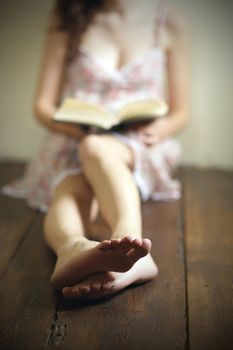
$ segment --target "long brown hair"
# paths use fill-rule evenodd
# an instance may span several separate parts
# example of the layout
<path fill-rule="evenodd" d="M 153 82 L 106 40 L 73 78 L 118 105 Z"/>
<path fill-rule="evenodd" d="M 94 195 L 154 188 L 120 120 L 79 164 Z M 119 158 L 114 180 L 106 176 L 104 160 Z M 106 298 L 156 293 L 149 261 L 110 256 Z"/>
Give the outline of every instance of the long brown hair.
<path fill-rule="evenodd" d="M 54 10 L 56 15 L 58 19 L 58 24 L 56 29 L 68 32 L 70 36 L 71 41 L 70 60 L 78 52 L 78 48 L 81 36 L 86 30 L 92 20 L 97 13 L 100 12 L 108 11 L 111 4 L 111 9 L 114 5 L 116 1 L 111 1 L 101 0 L 55 0 Z"/>

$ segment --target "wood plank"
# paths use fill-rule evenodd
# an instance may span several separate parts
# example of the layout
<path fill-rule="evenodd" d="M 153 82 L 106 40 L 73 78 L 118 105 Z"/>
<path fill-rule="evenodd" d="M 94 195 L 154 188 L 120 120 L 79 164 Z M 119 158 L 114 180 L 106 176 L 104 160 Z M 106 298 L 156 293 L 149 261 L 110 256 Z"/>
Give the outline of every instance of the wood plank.
<path fill-rule="evenodd" d="M 233 265 L 233 172 L 213 170 L 203 170 L 189 169 L 185 171 L 185 197 L 187 260 L 188 303 L 189 315 L 190 349 L 206 350 L 207 349 L 231 349 L 233 342 L 233 334 L 232 330 L 233 320 L 233 291 L 232 287 Z"/>
<path fill-rule="evenodd" d="M 0 239 L 1 243 L 0 248 L 0 279 L 3 274 L 10 260 L 15 253 L 27 230 L 32 224 L 37 214 L 36 212 L 27 207 L 24 201 L 20 199 L 14 199 L 6 196 L 0 195 Z M 7 183 L 15 178 L 21 176 L 24 170 L 24 164 L 20 163 L 2 162 L 0 165 L 0 186 Z"/>
<path fill-rule="evenodd" d="M 14 257 L 11 261 L 1 282 L 0 297 L 1 302 L 0 307 L 0 349 L 23 349 L 27 350 L 31 349 L 40 350 L 46 348 L 48 336 L 51 328 L 54 324 L 54 320 L 56 316 L 55 312 L 58 296 L 52 289 L 49 283 L 49 279 L 55 259 L 48 248 L 47 248 L 42 236 L 42 225 L 43 215 L 39 215 L 37 219 L 26 236 Z"/>
<path fill-rule="evenodd" d="M 153 240 L 152 254 L 158 263 L 160 272 L 156 280 L 142 286 L 129 288 L 109 299 L 101 302 L 90 303 L 73 302 L 62 299 L 59 305 L 56 322 L 48 342 L 50 349 L 60 349 L 64 350 L 83 349 L 156 349 L 180 350 L 185 349 L 186 338 L 185 297 L 185 290 L 183 240 L 181 228 L 180 203 L 154 203 L 148 202 L 143 205 L 144 230 L 145 235 Z"/>

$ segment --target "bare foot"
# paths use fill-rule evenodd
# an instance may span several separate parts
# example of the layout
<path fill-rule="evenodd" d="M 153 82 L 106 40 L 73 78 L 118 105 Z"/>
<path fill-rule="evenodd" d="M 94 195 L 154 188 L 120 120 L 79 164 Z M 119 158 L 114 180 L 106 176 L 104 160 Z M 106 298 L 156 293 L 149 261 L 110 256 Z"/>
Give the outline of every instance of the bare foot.
<path fill-rule="evenodd" d="M 51 282 L 56 289 L 61 289 L 65 286 L 72 286 L 80 282 L 94 273 L 107 271 L 124 272 L 129 270 L 134 265 L 136 261 L 149 253 L 151 248 L 151 241 L 148 239 L 142 239 L 134 238 L 130 236 L 127 236 L 122 239 L 106 240 L 100 243 L 89 241 L 84 239 L 58 256 L 58 260 L 54 271 L 51 278 Z"/>
<path fill-rule="evenodd" d="M 116 293 L 123 289 L 132 284 L 137 284 L 144 283 L 152 279 L 157 275 L 158 271 L 157 267 L 152 258 L 149 254 L 148 255 L 139 260 L 135 263 L 131 269 L 126 272 L 122 273 L 116 272 L 104 272 L 95 274 L 86 279 L 80 283 L 75 285 L 72 287 L 66 287 L 62 289 L 62 293 L 64 297 L 75 299 L 82 298 L 94 300 Z"/>

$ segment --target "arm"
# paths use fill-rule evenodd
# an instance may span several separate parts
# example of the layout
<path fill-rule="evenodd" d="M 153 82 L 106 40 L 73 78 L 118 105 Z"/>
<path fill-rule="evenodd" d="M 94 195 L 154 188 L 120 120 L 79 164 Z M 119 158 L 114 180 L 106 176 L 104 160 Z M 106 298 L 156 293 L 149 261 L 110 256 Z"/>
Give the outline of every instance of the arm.
<path fill-rule="evenodd" d="M 42 125 L 56 132 L 61 133 L 80 139 L 85 135 L 82 130 L 78 127 L 63 123 L 57 123 L 52 120 L 52 117 L 57 108 L 65 76 L 66 60 L 69 48 L 69 37 L 67 33 L 55 29 L 57 25 L 58 21 L 54 13 L 52 13 L 49 22 L 49 28 L 46 37 L 43 59 L 34 101 L 34 112 L 36 117 Z"/>
<path fill-rule="evenodd" d="M 184 20 L 179 17 L 175 14 L 170 14 L 167 21 L 168 31 L 168 81 L 169 103 L 170 111 L 168 116 L 164 118 L 156 120 L 148 124 L 143 126 L 138 130 L 141 140 L 147 145 L 153 145 L 161 141 L 166 138 L 174 135 L 181 131 L 187 124 L 190 118 L 189 104 L 190 100 L 189 92 L 190 86 L 189 61 L 189 53 L 188 42 Z"/>

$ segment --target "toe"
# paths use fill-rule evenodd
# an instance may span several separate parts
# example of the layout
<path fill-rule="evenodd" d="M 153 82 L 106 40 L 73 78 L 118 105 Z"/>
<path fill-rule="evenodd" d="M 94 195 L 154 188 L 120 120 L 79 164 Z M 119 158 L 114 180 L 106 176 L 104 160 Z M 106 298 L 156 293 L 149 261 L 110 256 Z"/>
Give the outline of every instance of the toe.
<path fill-rule="evenodd" d="M 136 248 L 141 248 L 141 247 L 143 243 L 142 239 L 137 238 L 133 240 L 131 244 L 132 244 L 133 248 L 138 249 Z"/>
<path fill-rule="evenodd" d="M 91 291 L 93 292 L 97 292 L 101 290 L 101 286 L 102 286 L 100 281 L 98 281 L 94 282 L 91 286 Z"/>
<path fill-rule="evenodd" d="M 152 244 L 150 240 L 150 239 L 145 238 L 145 239 L 142 240 L 142 243 L 141 248 L 147 253 L 149 253 L 151 249 Z"/>
<path fill-rule="evenodd" d="M 81 296 L 81 293 L 79 287 L 77 286 L 78 287 L 74 287 L 72 290 L 72 298 L 76 298 Z"/>
<path fill-rule="evenodd" d="M 99 245 L 99 249 L 104 250 L 112 249 L 111 241 L 109 240 L 106 240 L 102 241 Z"/>
<path fill-rule="evenodd" d="M 120 246 L 121 242 L 121 239 L 113 239 L 112 238 L 111 243 L 112 248 L 116 248 Z"/>
<path fill-rule="evenodd" d="M 80 285 L 79 288 L 80 293 L 82 294 L 86 294 L 90 293 L 91 289 L 91 287 L 87 285 Z"/>
<path fill-rule="evenodd" d="M 62 290 L 62 295 L 65 297 L 71 297 L 72 295 L 72 287 L 64 287 Z"/>
<path fill-rule="evenodd" d="M 131 247 L 132 242 L 134 239 L 134 238 L 130 236 L 127 236 L 123 238 L 120 243 L 121 248 L 126 249 L 130 249 Z"/>
<path fill-rule="evenodd" d="M 102 288 L 100 288 L 104 291 L 110 290 L 112 287 L 114 283 L 112 282 L 114 281 L 107 281 L 109 282 L 102 283 Z"/>
<path fill-rule="evenodd" d="M 150 252 L 151 246 L 151 242 L 149 239 L 145 239 L 137 241 L 137 239 L 133 242 L 134 248 L 132 249 L 127 253 L 128 257 L 133 258 L 131 259 L 136 260 L 146 255 Z"/>
<path fill-rule="evenodd" d="M 64 287 L 62 290 L 62 295 L 67 298 L 76 298 L 80 296 L 80 292 L 77 286 L 73 287 Z"/>
<path fill-rule="evenodd" d="M 130 236 L 125 236 L 124 239 L 123 237 L 121 241 L 126 242 L 130 242 L 134 239 L 136 239 L 134 237 Z"/>

